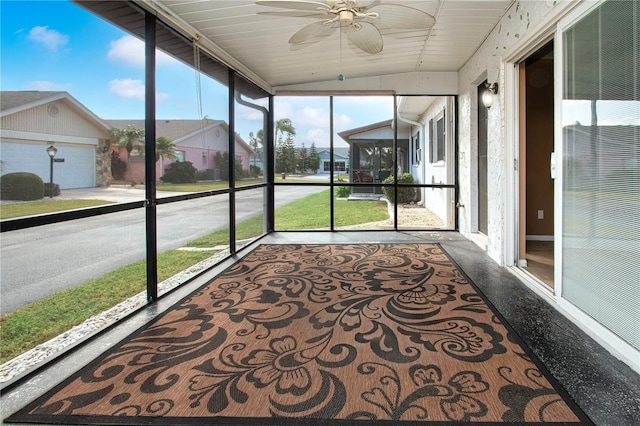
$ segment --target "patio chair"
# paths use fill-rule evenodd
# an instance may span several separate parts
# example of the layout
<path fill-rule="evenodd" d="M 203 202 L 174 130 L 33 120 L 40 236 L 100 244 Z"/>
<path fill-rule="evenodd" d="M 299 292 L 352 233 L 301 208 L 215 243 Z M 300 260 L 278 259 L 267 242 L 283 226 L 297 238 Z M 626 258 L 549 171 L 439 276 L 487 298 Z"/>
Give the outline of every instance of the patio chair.
<path fill-rule="evenodd" d="M 373 182 L 373 177 L 367 173 L 359 170 L 354 172 L 356 178 L 356 182 L 363 183 L 369 183 Z"/>

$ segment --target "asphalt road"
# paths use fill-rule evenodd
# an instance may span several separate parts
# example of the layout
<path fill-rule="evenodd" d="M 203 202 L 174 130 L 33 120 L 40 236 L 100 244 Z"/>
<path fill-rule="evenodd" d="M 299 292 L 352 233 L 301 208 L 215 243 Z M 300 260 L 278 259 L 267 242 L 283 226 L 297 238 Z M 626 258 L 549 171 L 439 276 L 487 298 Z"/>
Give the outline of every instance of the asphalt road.
<path fill-rule="evenodd" d="M 145 213 L 143 209 L 133 210 L 5 233 L 1 234 L 0 281 L 0 313 L 8 313 L 41 298 L 78 285 L 120 267 L 145 258 Z M 228 226 L 228 194 L 162 205 L 157 208 L 158 247 L 160 252 L 181 247 L 187 242 Z M 263 212 L 263 188 L 254 190 L 242 191 L 236 194 L 236 220 L 240 222 Z M 144 199 L 144 191 L 133 189 L 95 189 L 65 192 L 72 193 L 78 198 L 100 198 L 115 201 L 131 201 Z M 281 186 L 276 189 L 276 207 L 325 189 L 321 187 Z"/>

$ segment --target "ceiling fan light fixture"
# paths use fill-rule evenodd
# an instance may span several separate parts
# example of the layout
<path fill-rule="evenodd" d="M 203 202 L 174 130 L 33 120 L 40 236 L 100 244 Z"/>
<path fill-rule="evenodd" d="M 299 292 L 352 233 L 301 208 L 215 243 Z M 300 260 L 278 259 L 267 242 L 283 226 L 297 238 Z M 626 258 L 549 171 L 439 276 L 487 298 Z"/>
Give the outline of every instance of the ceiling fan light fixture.
<path fill-rule="evenodd" d="M 351 25 L 353 22 L 354 16 L 352 12 L 348 10 L 343 10 L 339 12 L 339 20 L 341 24 L 341 25 L 346 26 Z"/>

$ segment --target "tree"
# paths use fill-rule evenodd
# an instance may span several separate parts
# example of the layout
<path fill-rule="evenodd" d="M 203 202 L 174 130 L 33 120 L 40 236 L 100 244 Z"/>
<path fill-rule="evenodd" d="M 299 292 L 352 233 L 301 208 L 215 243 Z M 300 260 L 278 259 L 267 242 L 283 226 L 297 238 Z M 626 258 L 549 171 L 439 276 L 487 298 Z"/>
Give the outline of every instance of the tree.
<path fill-rule="evenodd" d="M 249 135 L 250 146 L 251 146 L 255 153 L 253 156 L 253 166 L 256 167 L 256 158 L 260 160 L 262 165 L 262 148 L 264 144 L 264 131 L 261 129 L 257 131 L 255 137 L 253 132 L 250 132 Z"/>
<path fill-rule="evenodd" d="M 113 128 L 110 130 L 112 142 L 113 143 L 117 144 L 119 151 L 123 146 L 127 152 L 127 168 L 129 171 L 132 185 L 134 184 L 133 177 L 131 170 L 131 164 L 130 160 L 132 151 L 135 146 L 144 146 L 144 136 L 145 134 L 144 129 L 139 129 L 133 125 L 128 125 L 125 129 Z"/>
<path fill-rule="evenodd" d="M 308 153 L 308 152 L 303 142 L 303 144 L 298 151 L 298 161 L 297 166 L 301 173 L 304 173 L 307 168 L 308 160 L 307 161 Z"/>
<path fill-rule="evenodd" d="M 164 162 L 164 158 L 175 160 L 178 158 L 175 154 L 176 143 L 163 136 L 160 136 L 156 141 L 156 156 L 160 161 L 160 177 L 162 177 L 164 173 L 164 168 L 163 164 Z"/>
<path fill-rule="evenodd" d="M 315 142 L 312 142 L 309 153 L 307 163 L 308 167 L 312 170 L 314 174 L 319 170 L 320 166 L 320 159 L 319 155 L 315 146 Z"/>
<path fill-rule="evenodd" d="M 275 136 L 276 141 L 280 141 L 280 138 L 284 137 L 284 134 L 288 134 L 290 136 L 295 136 L 296 134 L 295 128 L 292 123 L 292 121 L 288 118 L 283 118 L 276 121 L 275 129 L 276 127 Z M 278 133 L 281 133 L 279 138 Z"/>
<path fill-rule="evenodd" d="M 296 133 L 295 129 L 290 119 L 284 118 L 277 121 L 275 134 L 276 140 L 276 173 L 289 172 L 295 168 L 296 160 L 295 146 L 293 141 L 293 137 Z"/>
<path fill-rule="evenodd" d="M 229 181 L 229 152 L 217 152 L 214 158 L 214 162 L 219 171 L 221 181 Z"/>
<path fill-rule="evenodd" d="M 230 170 L 229 163 L 229 152 L 217 152 L 214 158 L 214 161 L 220 172 L 220 179 L 223 181 L 229 181 L 230 176 L 229 171 Z M 235 173 L 235 179 L 241 179 L 247 177 L 248 173 L 243 168 L 242 160 L 236 157 L 234 161 Z"/>
<path fill-rule="evenodd" d="M 287 173 L 294 172 L 296 168 L 296 150 L 293 138 L 291 134 L 288 134 L 283 144 L 283 149 L 282 151 L 283 155 L 282 159 L 283 163 L 283 171 Z"/>

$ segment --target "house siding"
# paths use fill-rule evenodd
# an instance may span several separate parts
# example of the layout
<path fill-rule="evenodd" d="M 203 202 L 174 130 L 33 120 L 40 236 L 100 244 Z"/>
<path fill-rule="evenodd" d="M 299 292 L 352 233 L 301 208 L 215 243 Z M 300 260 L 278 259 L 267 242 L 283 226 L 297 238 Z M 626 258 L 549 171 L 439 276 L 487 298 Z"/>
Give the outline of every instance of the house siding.
<path fill-rule="evenodd" d="M 65 101 L 55 101 L 2 117 L 2 129 L 69 136 L 75 137 L 92 138 L 100 139 L 110 137 L 105 129 L 100 129 L 88 121 Z M 48 111 L 49 106 L 54 106 L 58 108 L 58 114 L 55 116 L 50 115 Z"/>

